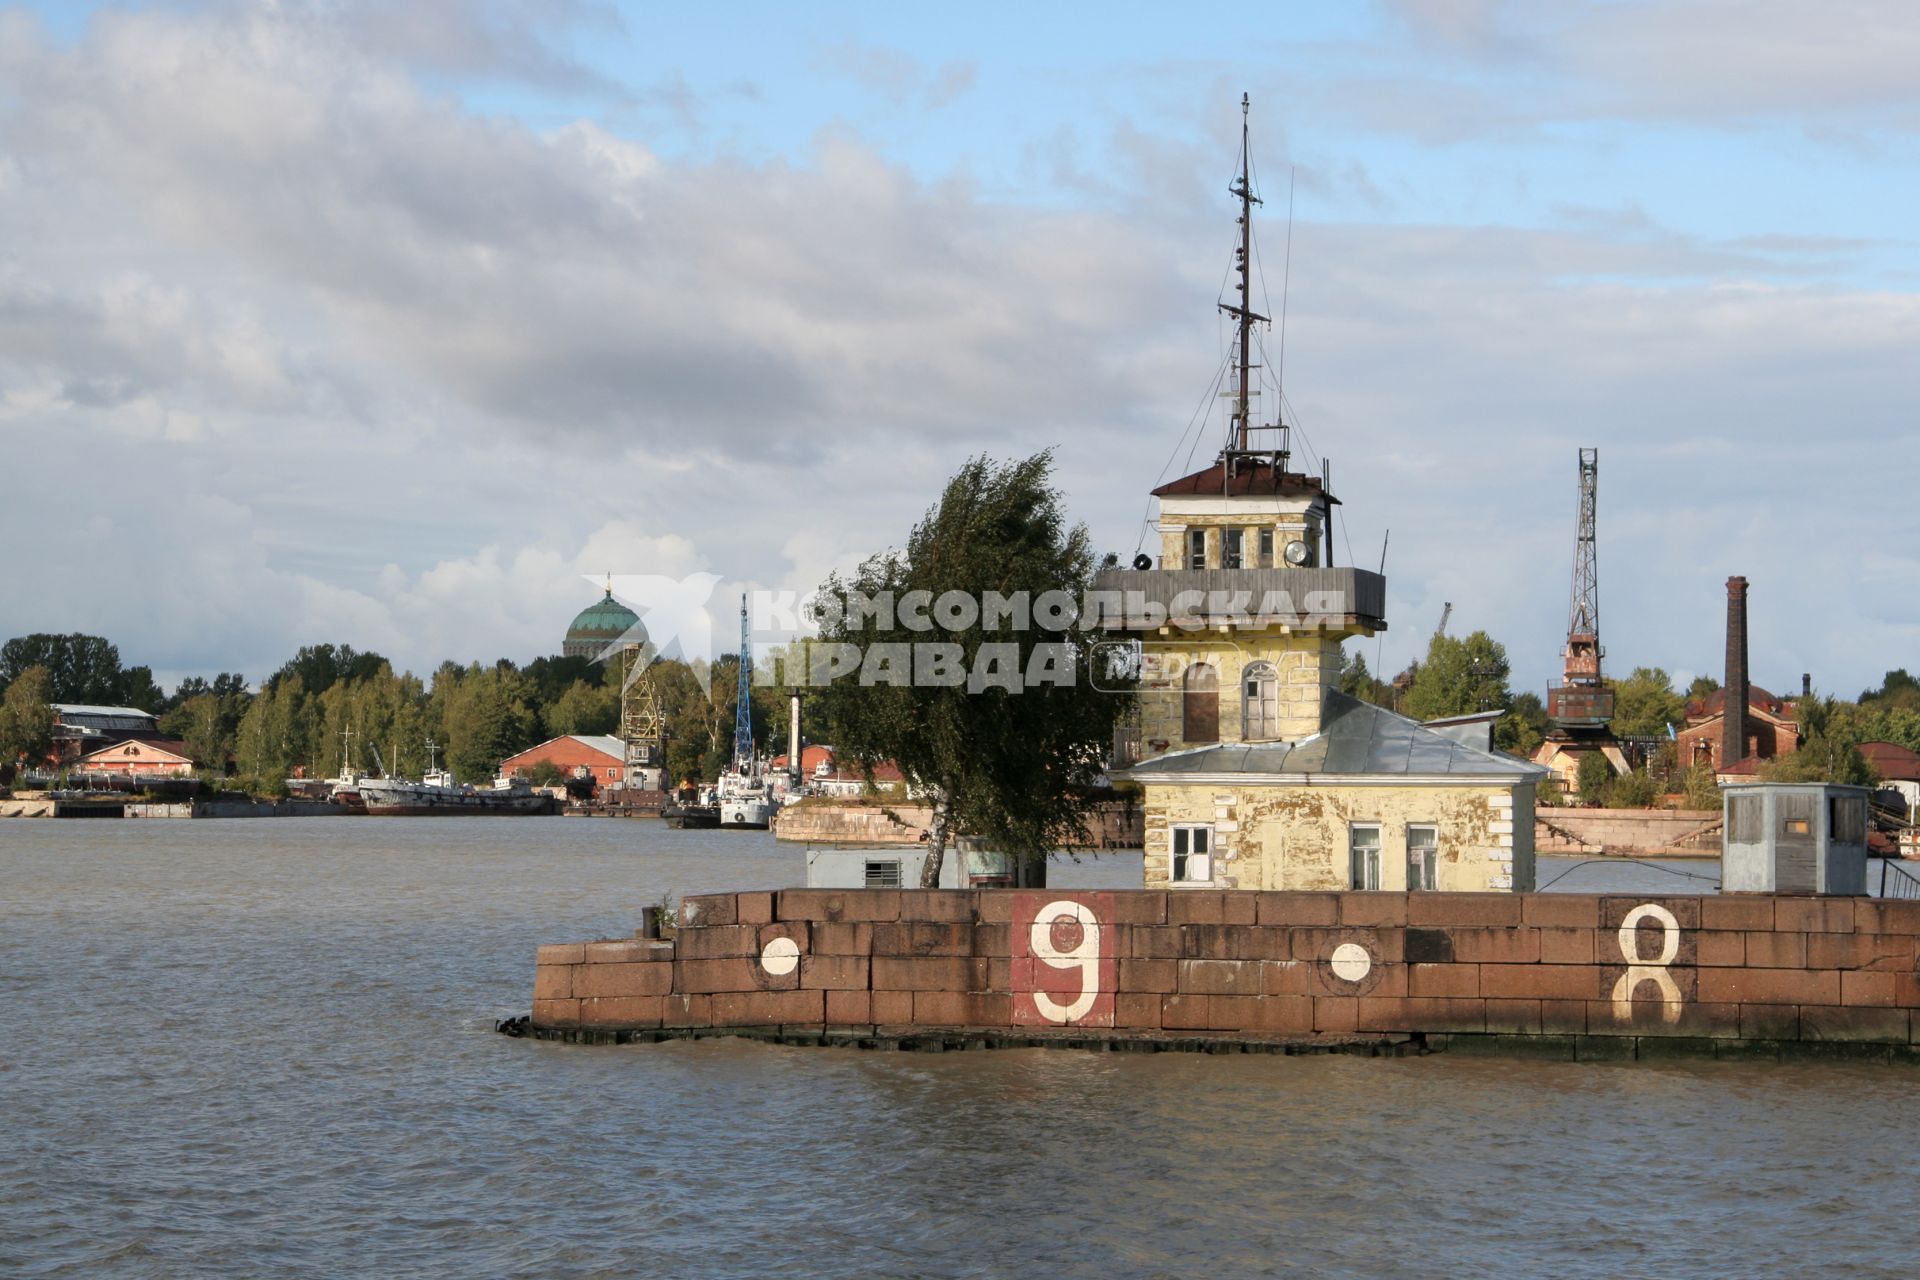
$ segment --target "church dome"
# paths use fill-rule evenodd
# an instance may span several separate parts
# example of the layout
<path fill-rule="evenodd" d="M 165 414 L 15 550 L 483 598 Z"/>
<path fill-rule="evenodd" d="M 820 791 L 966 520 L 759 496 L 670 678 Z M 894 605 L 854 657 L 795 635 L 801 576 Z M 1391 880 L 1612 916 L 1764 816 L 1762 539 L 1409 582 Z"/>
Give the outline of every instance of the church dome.
<path fill-rule="evenodd" d="M 604 598 L 581 611 L 568 628 L 562 648 L 563 655 L 600 659 L 609 647 L 627 636 L 631 642 L 644 642 L 645 634 L 637 614 L 614 598 L 609 587 Z"/>

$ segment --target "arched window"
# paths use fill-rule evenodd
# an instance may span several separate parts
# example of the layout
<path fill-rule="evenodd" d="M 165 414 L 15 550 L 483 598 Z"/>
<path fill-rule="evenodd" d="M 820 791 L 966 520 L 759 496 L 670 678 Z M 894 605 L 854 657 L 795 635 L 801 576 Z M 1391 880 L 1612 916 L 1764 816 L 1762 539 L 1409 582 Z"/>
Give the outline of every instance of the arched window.
<path fill-rule="evenodd" d="M 1248 665 L 1242 672 L 1242 737 L 1247 740 L 1267 740 L 1277 738 L 1279 733 L 1278 680 L 1276 669 L 1267 662 L 1257 662 Z"/>
<path fill-rule="evenodd" d="M 1189 743 L 1207 743 L 1219 741 L 1219 695 L 1217 670 L 1207 663 L 1196 663 L 1187 669 L 1184 677 L 1182 738 Z"/>

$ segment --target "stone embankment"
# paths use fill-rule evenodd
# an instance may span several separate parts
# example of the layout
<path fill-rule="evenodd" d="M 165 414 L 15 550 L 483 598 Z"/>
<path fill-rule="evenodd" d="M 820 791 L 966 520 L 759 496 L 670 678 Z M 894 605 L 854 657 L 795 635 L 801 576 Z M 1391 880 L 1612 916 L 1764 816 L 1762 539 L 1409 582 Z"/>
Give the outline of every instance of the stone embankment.
<path fill-rule="evenodd" d="M 1675 857 L 1719 857 L 1722 844 L 1722 813 L 1717 810 L 1619 809 L 1566 807 L 1540 807 L 1535 809 L 1535 847 L 1538 854 L 1580 854 Z"/>
<path fill-rule="evenodd" d="M 792 890 L 688 897 L 673 941 L 620 940 L 541 947 L 530 1019 L 509 1029 L 562 1040 L 617 1041 L 739 1032 L 797 1041 L 939 1046 L 1062 1043 L 1113 1047 L 1393 1051 L 1488 1047 L 1567 1057 L 1644 1057 L 1670 1053 L 1777 1056 L 1790 1051 L 1920 1062 L 1920 902 L 1771 896 L 1643 897 L 1552 894 Z"/>

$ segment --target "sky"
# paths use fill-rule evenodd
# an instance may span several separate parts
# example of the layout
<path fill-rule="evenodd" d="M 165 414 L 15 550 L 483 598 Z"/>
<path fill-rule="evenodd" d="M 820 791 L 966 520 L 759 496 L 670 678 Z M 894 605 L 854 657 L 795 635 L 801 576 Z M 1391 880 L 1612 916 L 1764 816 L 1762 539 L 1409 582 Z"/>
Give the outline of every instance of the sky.
<path fill-rule="evenodd" d="M 1264 339 L 1308 468 L 1327 458 L 1343 505 L 1337 559 L 1387 569 L 1390 631 L 1359 650 L 1388 672 L 1421 654 L 1447 601 L 1455 634 L 1482 628 L 1508 646 L 1516 688 L 1542 689 L 1559 670 L 1573 554 L 1577 449 L 1598 446 L 1601 626 L 1609 670 L 1718 671 L 1727 575 L 1750 578 L 1754 680 L 1854 695 L 1894 666 L 1920 667 L 1920 526 L 1906 492 L 1920 461 L 1920 75 L 1920 8 L 1900 1 L 1506 4 L 1477 0 L 1279 6 L 603 4 L 574 0 L 344 0 L 340 3 L 39 4 L 0 9 L 0 527 L 10 553 L 0 632 L 93 631 L 162 676 L 271 673 L 301 644 L 348 643 L 412 668 L 550 654 L 598 575 L 717 575 L 719 600 L 749 588 L 802 590 L 903 538 L 964 459 L 1053 450 L 1064 503 L 1103 551 L 1136 552 L 1154 484 L 1210 461 L 1225 431 L 1208 394 L 1228 341 L 1215 307 L 1232 246 L 1241 93 L 1249 93 L 1263 302 L 1287 315 Z"/>

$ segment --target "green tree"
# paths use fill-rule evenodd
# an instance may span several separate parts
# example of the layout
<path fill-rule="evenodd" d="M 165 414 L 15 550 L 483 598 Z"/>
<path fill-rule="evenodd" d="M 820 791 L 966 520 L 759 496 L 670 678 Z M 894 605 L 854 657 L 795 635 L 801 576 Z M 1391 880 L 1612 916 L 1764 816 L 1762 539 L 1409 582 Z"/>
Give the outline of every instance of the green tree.
<path fill-rule="evenodd" d="M 1802 736 L 1801 744 L 1795 752 L 1763 762 L 1761 775 L 1768 780 L 1789 782 L 1810 781 L 1870 785 L 1876 778 L 1848 730 L 1850 716 L 1845 704 L 1840 704 L 1830 697 L 1813 696 L 1800 699 L 1796 705 L 1796 716 Z"/>
<path fill-rule="evenodd" d="M 182 740 L 188 755 L 206 772 L 218 775 L 224 772 L 227 762 L 233 758 L 238 726 L 245 712 L 245 701 L 204 692 L 189 697 L 161 715 L 158 722 L 162 732 Z"/>
<path fill-rule="evenodd" d="M 1350 653 L 1343 647 L 1341 655 L 1341 667 L 1337 683 L 1340 690 L 1350 696 L 1375 705 L 1391 708 L 1393 704 L 1393 690 L 1391 685 L 1374 677 L 1368 667 L 1363 654 L 1359 653 L 1357 648 Z"/>
<path fill-rule="evenodd" d="M 1673 690 L 1671 678 L 1665 670 L 1657 667 L 1637 667 L 1624 679 L 1609 682 L 1616 696 L 1612 727 L 1615 733 L 1624 737 L 1662 737 L 1684 722 L 1685 699 Z"/>
<path fill-rule="evenodd" d="M 1513 699 L 1508 687 L 1510 668 L 1505 648 L 1481 630 L 1461 639 L 1440 633 L 1432 637 L 1427 654 L 1403 700 L 1402 713 L 1419 720 L 1429 720 L 1509 707 Z"/>
<path fill-rule="evenodd" d="M 241 720 L 237 730 L 236 757 L 239 767 L 257 791 L 284 791 L 286 778 L 297 763 L 304 763 L 303 754 L 307 748 L 306 721 L 306 693 L 301 678 L 296 674 L 283 680 L 277 689 L 264 689 L 253 700 Z"/>
<path fill-rule="evenodd" d="M 1696 675 L 1686 690 L 1685 697 L 1688 702 L 1701 701 L 1720 688 L 1720 681 L 1712 675 Z"/>
<path fill-rule="evenodd" d="M 501 667 L 482 668 L 475 664 L 459 677 L 444 705 L 446 759 L 449 768 L 461 781 L 478 782 L 493 778 L 505 757 L 532 745 L 535 720 L 526 704 L 524 682 L 518 673 Z"/>
<path fill-rule="evenodd" d="M 0 764 L 36 766 L 49 758 L 52 749 L 55 717 L 52 707 L 53 679 L 46 667 L 36 665 L 21 669 L 7 685 L 4 696 L 0 696 Z"/>
<path fill-rule="evenodd" d="M 1634 770 L 1628 773 L 1615 776 L 1604 786 L 1603 790 L 1606 806 L 1612 808 L 1645 808 L 1651 806 L 1656 794 L 1656 786 L 1649 774 L 1644 770 Z"/>
<path fill-rule="evenodd" d="M 1520 757 L 1530 757 L 1544 740 L 1547 723 L 1546 711 L 1540 696 L 1530 691 L 1514 694 L 1510 708 L 1495 725 L 1495 746 Z"/>
<path fill-rule="evenodd" d="M 618 728 L 620 705 L 620 691 L 618 687 L 580 679 L 576 681 L 546 707 L 544 716 L 546 732 L 550 736 L 577 734 L 611 734 Z"/>
<path fill-rule="evenodd" d="M 567 775 L 563 769 L 551 760 L 542 759 L 535 762 L 526 772 L 527 779 L 534 787 L 545 787 L 560 785 L 566 781 Z"/>
<path fill-rule="evenodd" d="M 1874 705 L 1886 709 L 1897 709 L 1913 712 L 1920 712 L 1920 683 L 1903 668 L 1886 671 L 1879 688 L 1863 691 L 1858 700 L 1863 707 Z"/>
<path fill-rule="evenodd" d="M 1600 751 L 1588 751 L 1581 756 L 1576 776 L 1576 785 L 1581 800 L 1588 805 L 1600 805 L 1605 802 L 1607 789 L 1613 777 L 1611 766 Z"/>
<path fill-rule="evenodd" d="M 925 792 L 933 810 L 922 887 L 937 886 L 948 840 L 957 829 L 970 832 L 1024 864 L 1022 880 L 1030 879 L 1048 853 L 1084 832 L 1090 792 L 1129 699 L 1095 686 L 1093 633 L 1070 623 L 1064 631 L 1043 630 L 1039 610 L 1025 631 L 978 616 L 965 628 L 926 631 L 901 627 L 902 618 L 846 611 L 822 621 L 822 642 L 857 646 L 863 669 L 827 684 L 819 693 L 837 752 L 869 775 L 876 764 L 891 759 Z M 1050 452 L 1001 465 L 979 456 L 961 468 L 907 539 L 905 550 L 872 556 L 847 581 L 834 574 L 821 588 L 832 599 L 923 591 L 934 601 L 952 591 L 979 602 L 987 591 L 1034 600 L 1056 590 L 1083 601 L 1094 566 L 1084 526 L 1068 527 L 1052 482 Z M 941 643 L 964 679 L 958 684 L 898 683 L 881 668 L 889 653 L 912 656 L 915 642 Z M 1064 683 L 1021 682 L 1017 692 L 971 678 L 993 666 L 1019 676 L 1050 657 L 1066 668 Z M 902 650 L 879 650 L 881 643 L 908 646 Z"/>
<path fill-rule="evenodd" d="M 318 696 L 340 680 L 365 679 L 377 673 L 387 661 L 376 653 L 356 651 L 351 645 L 324 644 L 304 646 L 281 669 L 267 680 L 267 687 L 277 689 L 285 679 L 298 675 L 308 695 Z"/>
<path fill-rule="evenodd" d="M 8 640 L 0 649 L 0 689 L 10 684 L 30 667 L 44 667 L 51 684 L 51 703 L 118 704 L 124 696 L 123 672 L 117 647 L 105 638 L 81 633 L 61 634 L 37 633 Z"/>

